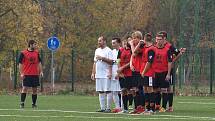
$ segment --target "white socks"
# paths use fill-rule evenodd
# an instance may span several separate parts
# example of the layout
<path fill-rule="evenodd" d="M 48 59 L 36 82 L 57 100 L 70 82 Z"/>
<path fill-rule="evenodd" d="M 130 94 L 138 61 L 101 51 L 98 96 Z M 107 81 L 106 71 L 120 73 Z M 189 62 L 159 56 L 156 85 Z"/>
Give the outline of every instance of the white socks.
<path fill-rule="evenodd" d="M 120 93 L 118 92 L 114 91 L 112 92 L 113 96 L 113 100 L 115 104 L 115 108 L 120 109 L 119 98 L 118 94 Z"/>
<path fill-rule="evenodd" d="M 113 101 L 112 93 L 108 93 L 107 96 L 107 108 L 105 109 L 111 109 L 112 99 Z"/>
<path fill-rule="evenodd" d="M 101 110 L 105 110 L 105 103 L 106 97 L 106 93 L 99 93 L 99 97 L 100 105 Z"/>

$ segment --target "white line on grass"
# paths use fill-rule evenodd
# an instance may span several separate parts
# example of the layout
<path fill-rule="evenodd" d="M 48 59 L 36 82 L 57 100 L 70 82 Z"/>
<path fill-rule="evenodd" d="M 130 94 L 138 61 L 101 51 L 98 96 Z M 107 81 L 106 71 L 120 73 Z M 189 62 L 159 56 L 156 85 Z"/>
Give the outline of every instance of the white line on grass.
<path fill-rule="evenodd" d="M 38 109 L 34 110 L 18 109 L 0 109 L 0 110 L 5 111 L 3 110 L 8 111 L 20 111 L 35 112 L 55 112 L 70 113 L 88 114 L 101 114 L 116 115 L 128 115 L 135 116 L 131 114 L 127 114 L 111 113 L 104 113 L 94 112 L 90 112 L 74 111 L 70 111 L 66 110 L 68 111 L 62 110 L 36 110 Z M 149 119 L 160 119 L 162 117 L 172 117 L 170 118 L 166 118 L 169 119 L 174 119 L 179 118 L 183 120 L 184 119 L 194 119 L 199 120 L 197 119 L 206 120 L 215 120 L 215 117 L 199 117 L 191 116 L 175 115 L 163 115 L 157 114 L 159 115 L 152 115 L 150 116 L 155 116 L 152 118 Z M 138 115 L 134 115 L 137 116 L 144 116 L 140 114 Z M 51 116 L 54 117 L 63 117 L 61 116 Z M 126 118 L 126 119 L 129 117 L 118 117 L 121 118 Z M 37 116 L 31 116 L 34 117 L 39 117 Z M 112 118 L 117 118 L 115 117 L 109 117 Z M 154 118 L 154 117 L 158 117 L 160 118 Z M 4 115 L 0 115 L 0 117 L 2 116 Z M 138 119 L 140 118 L 135 118 L 137 119 Z M 102 118 L 104 117 L 99 117 Z M 134 119 L 134 118 L 130 118 L 133 119 Z M 6 114 L 5 116 L 7 116 Z M 15 114 L 14 116 L 16 116 Z M 19 116 L 18 114 L 17 116 Z M 28 115 L 27 117 L 29 117 Z M 83 117 L 82 115 L 81 117 Z M 88 118 L 87 116 L 86 118 Z M 141 117 L 140 119 L 142 119 Z"/>
<path fill-rule="evenodd" d="M 197 99 L 195 100 L 202 101 L 215 101 L 215 99 L 206 99 L 202 98 L 204 99 Z M 195 99 L 176 99 L 179 101 L 193 101 Z"/>
<path fill-rule="evenodd" d="M 204 102 L 206 103 L 202 102 L 178 102 L 176 103 L 187 104 L 197 104 L 208 105 L 206 104 L 211 105 L 215 105 L 215 103 L 210 103 Z"/>
<path fill-rule="evenodd" d="M 180 119 L 180 117 L 176 118 L 167 118 L 157 117 L 159 118 L 151 117 L 152 118 L 147 117 L 143 117 L 139 118 L 135 117 L 109 117 L 111 116 L 107 117 L 101 117 L 85 116 L 71 116 L 73 115 L 67 116 L 51 116 L 43 115 L 45 116 L 41 115 L 34 116 L 18 115 L 0 115 L 0 117 L 13 117 L 28 118 L 75 118 L 90 119 L 119 119 L 134 120 L 171 120 L 169 119 L 174 120 L 182 120 L 193 119 L 191 118 L 185 118 L 181 117 Z M 203 120 L 209 120 L 207 119 L 200 119 Z M 215 119 L 208 119 L 211 120 L 215 120 Z"/>

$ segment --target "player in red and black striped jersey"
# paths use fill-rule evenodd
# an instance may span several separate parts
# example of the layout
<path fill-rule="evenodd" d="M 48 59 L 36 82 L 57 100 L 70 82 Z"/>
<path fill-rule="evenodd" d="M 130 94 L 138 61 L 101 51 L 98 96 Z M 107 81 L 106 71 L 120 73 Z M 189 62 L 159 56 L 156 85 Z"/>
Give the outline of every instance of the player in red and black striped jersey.
<path fill-rule="evenodd" d="M 144 96 L 140 91 L 141 88 L 138 87 L 138 84 L 141 78 L 140 71 L 140 70 L 142 63 L 142 53 L 134 53 L 134 50 L 135 48 L 142 39 L 142 33 L 139 31 L 134 31 L 136 32 L 132 33 L 132 41 L 130 42 L 132 53 L 131 59 L 130 62 L 130 67 L 132 71 L 132 76 L 133 80 L 132 78 L 133 83 L 135 83 L 136 89 L 135 87 L 133 93 L 135 108 L 136 109 L 132 112 L 130 113 L 139 113 L 144 112 Z"/>
<path fill-rule="evenodd" d="M 175 69 L 174 62 L 176 62 L 186 50 L 186 48 L 180 48 L 180 50 L 179 50 L 173 46 L 170 42 L 167 41 L 167 32 L 165 31 L 160 31 L 159 34 L 162 34 L 164 38 L 163 37 L 164 41 L 165 47 L 169 48 L 172 54 L 173 58 L 173 60 L 171 72 L 170 87 L 168 89 L 168 99 L 169 107 L 167 111 L 172 112 L 173 110 L 173 86 L 175 82 Z"/>
<path fill-rule="evenodd" d="M 124 40 L 123 43 L 123 48 L 120 48 L 118 54 L 118 61 L 119 59 L 118 67 L 119 67 L 117 71 L 119 78 L 122 93 L 123 109 L 125 109 L 121 112 L 126 113 L 128 112 L 128 94 L 130 93 L 130 89 L 133 87 L 132 80 L 132 71 L 130 69 L 130 62 L 131 54 L 132 54 L 130 46 L 128 42 L 128 40 Z"/>
<path fill-rule="evenodd" d="M 156 41 L 157 41 L 155 49 L 155 57 L 154 62 L 152 66 L 155 72 L 155 85 L 158 87 L 155 87 L 157 93 L 156 94 L 156 105 L 160 105 L 159 94 L 160 96 L 160 90 L 162 93 L 162 109 L 161 107 L 160 112 L 164 112 L 166 109 L 167 102 L 168 98 L 168 93 L 167 89 L 168 89 L 170 85 L 169 83 L 171 70 L 172 62 L 172 57 L 173 59 L 170 49 L 165 47 L 164 42 L 164 38 L 162 34 L 157 34 L 156 37 Z"/>
<path fill-rule="evenodd" d="M 142 60 L 143 62 L 141 66 L 140 73 L 142 76 L 141 80 L 139 84 L 140 86 L 144 86 L 145 100 L 145 113 L 153 113 L 154 111 L 154 105 L 155 103 L 153 87 L 154 79 L 154 71 L 152 67 L 152 64 L 154 60 L 155 55 L 154 48 L 152 40 L 152 36 L 151 33 L 146 33 L 144 37 L 144 42 L 145 42 L 144 46 L 140 47 L 140 43 L 135 49 L 135 53 L 138 53 L 138 51 L 142 53 Z"/>
<path fill-rule="evenodd" d="M 39 86 L 39 76 L 43 76 L 41 60 L 39 54 L 40 53 L 36 50 L 36 43 L 34 40 L 30 40 L 28 43 L 28 47 L 27 49 L 22 51 L 19 58 L 19 70 L 21 75 L 22 81 L 22 86 L 21 98 L 21 102 L 20 107 L 23 108 L 24 108 L 24 104 L 28 87 L 32 87 L 32 107 L 34 108 L 36 107 L 37 95 L 37 86 Z"/>

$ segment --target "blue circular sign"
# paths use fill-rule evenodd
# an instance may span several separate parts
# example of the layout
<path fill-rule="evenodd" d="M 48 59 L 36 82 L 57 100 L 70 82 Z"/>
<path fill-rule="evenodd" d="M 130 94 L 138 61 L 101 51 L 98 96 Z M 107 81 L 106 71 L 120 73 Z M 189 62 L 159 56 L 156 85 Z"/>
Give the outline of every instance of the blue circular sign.
<path fill-rule="evenodd" d="M 58 38 L 56 37 L 50 37 L 47 41 L 47 46 L 51 51 L 55 51 L 59 48 L 60 44 L 60 42 Z"/>

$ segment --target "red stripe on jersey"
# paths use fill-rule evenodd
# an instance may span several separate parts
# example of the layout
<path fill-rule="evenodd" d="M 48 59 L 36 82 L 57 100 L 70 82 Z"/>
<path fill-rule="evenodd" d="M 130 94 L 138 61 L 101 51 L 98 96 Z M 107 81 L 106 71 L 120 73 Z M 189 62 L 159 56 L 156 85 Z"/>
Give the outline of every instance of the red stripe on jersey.
<path fill-rule="evenodd" d="M 24 56 L 23 61 L 22 59 L 23 73 L 25 75 L 39 75 L 39 66 L 38 68 L 39 60 L 39 52 L 37 51 L 31 51 L 26 50 L 22 51 L 22 52 Z"/>
<path fill-rule="evenodd" d="M 155 51 L 154 50 L 155 47 L 153 45 L 148 47 L 144 46 L 144 49 L 142 49 L 142 54 L 143 52 L 142 56 L 142 60 L 143 60 L 140 71 L 140 73 L 141 75 L 145 67 L 147 62 L 148 62 L 148 52 L 151 50 Z M 151 68 L 143 75 L 146 76 L 153 77 L 154 76 L 154 72 L 153 68 Z"/>
<path fill-rule="evenodd" d="M 129 63 L 130 62 L 131 54 L 131 50 L 130 49 L 126 49 L 122 48 L 118 51 L 120 51 L 120 58 L 119 56 L 120 60 L 120 67 L 121 67 Z M 132 76 L 132 71 L 129 69 L 131 68 L 127 68 L 123 70 L 122 73 L 123 73 L 125 77 L 130 76 Z"/>

